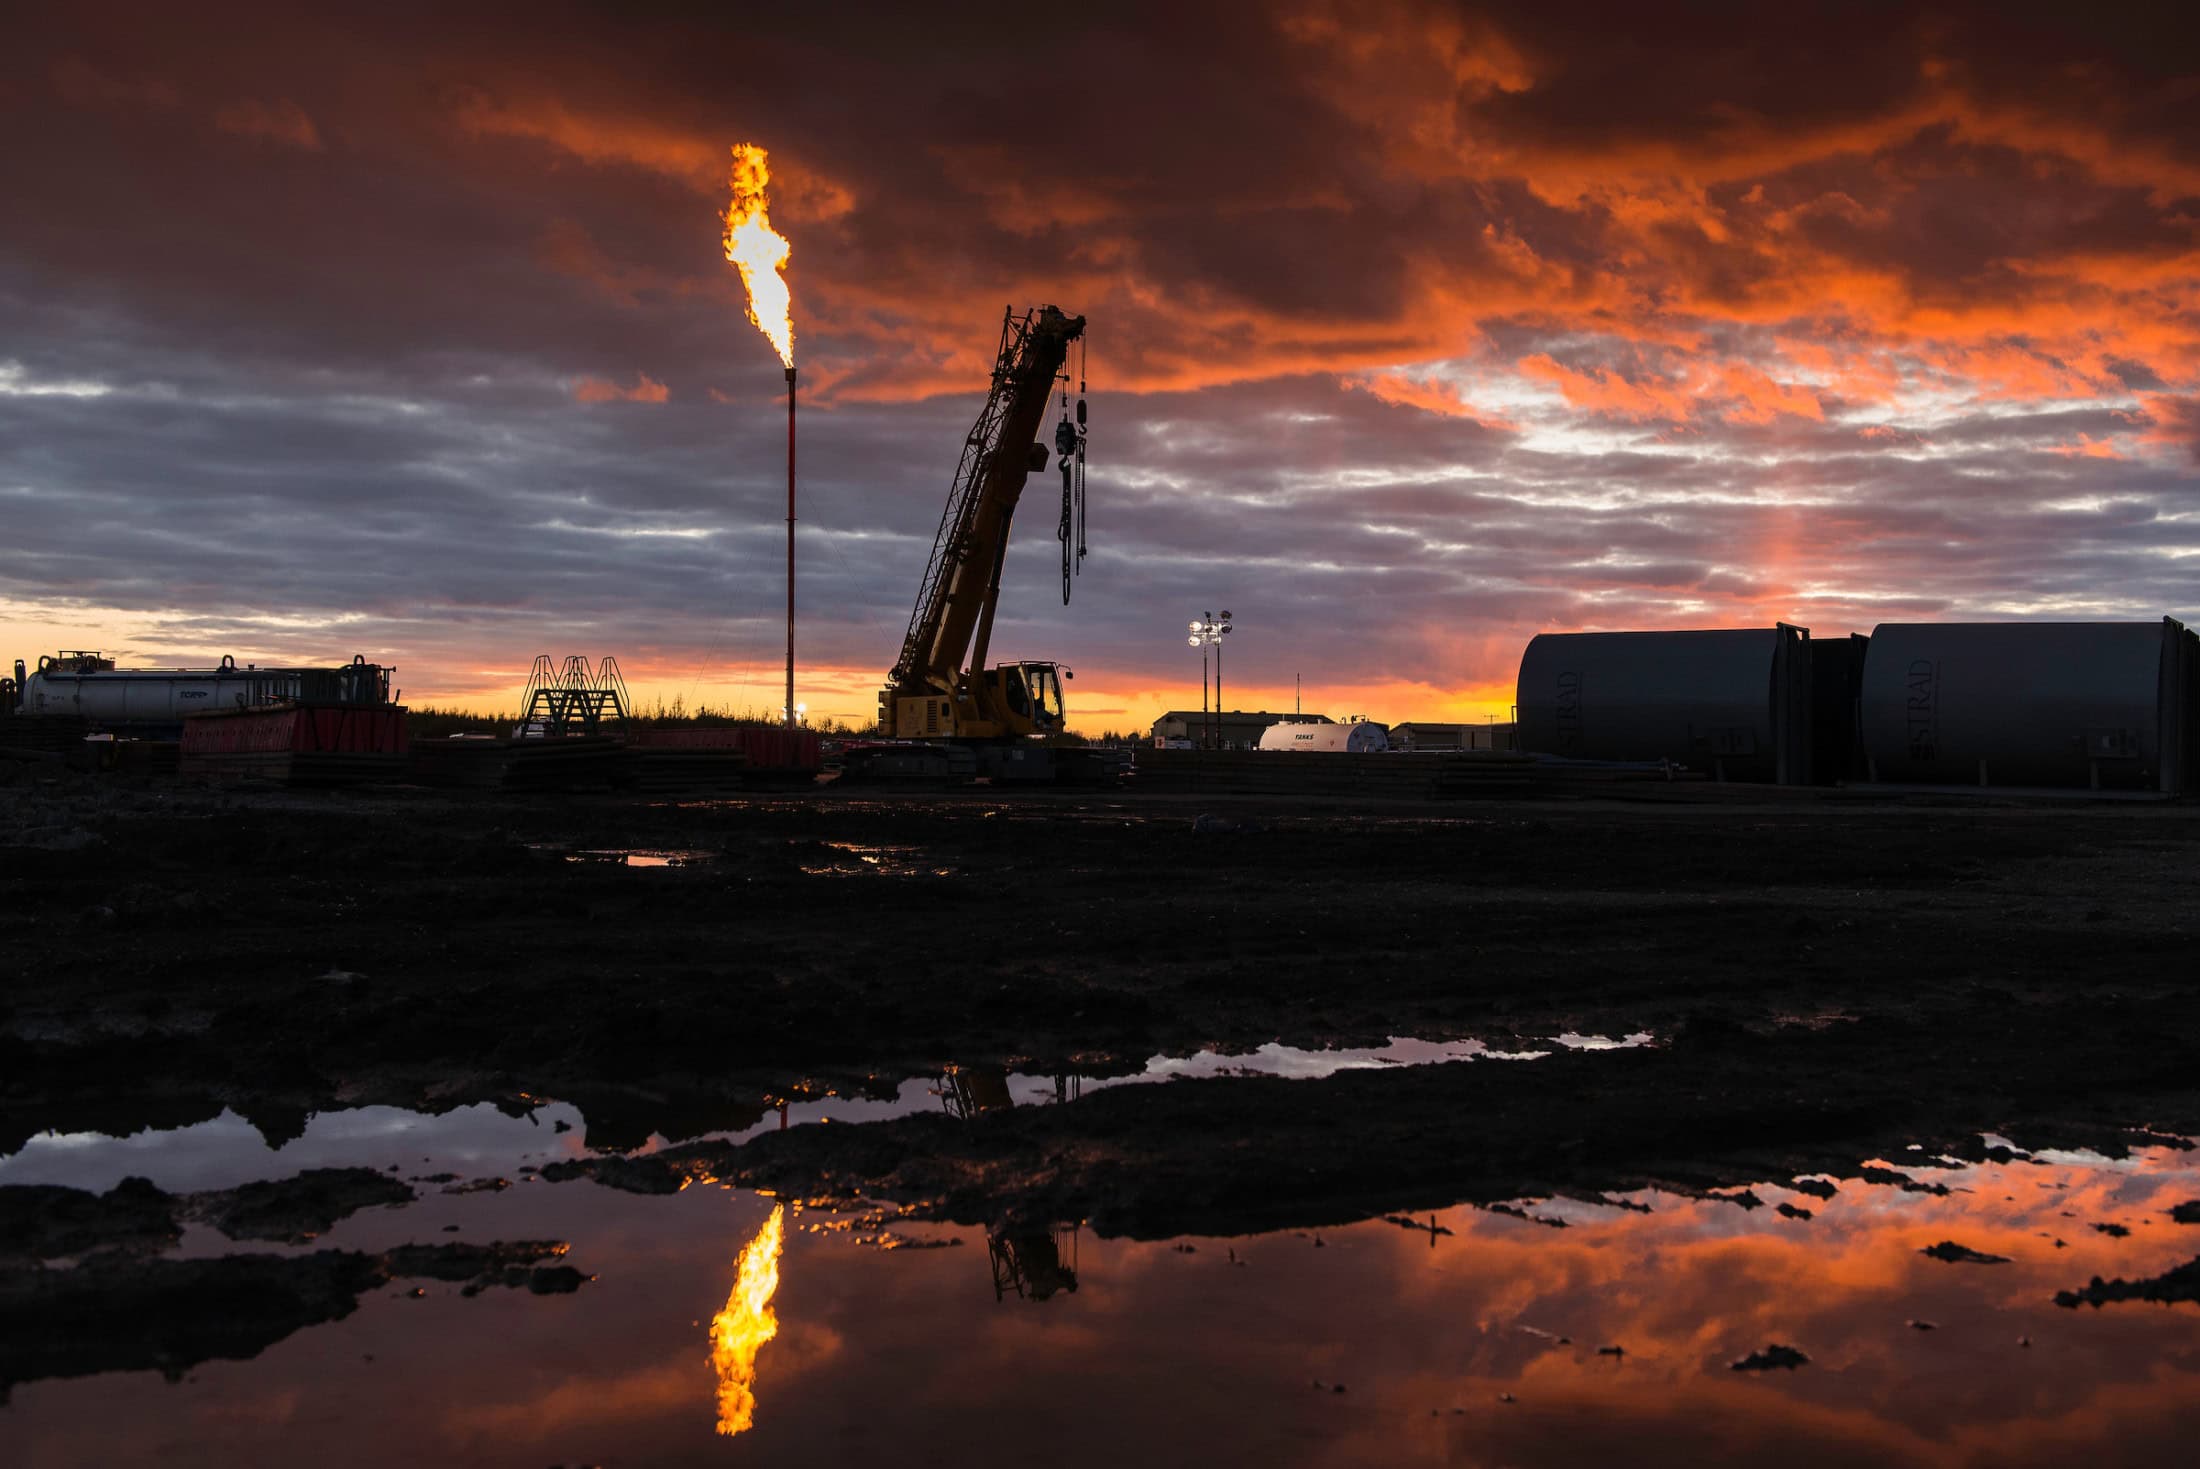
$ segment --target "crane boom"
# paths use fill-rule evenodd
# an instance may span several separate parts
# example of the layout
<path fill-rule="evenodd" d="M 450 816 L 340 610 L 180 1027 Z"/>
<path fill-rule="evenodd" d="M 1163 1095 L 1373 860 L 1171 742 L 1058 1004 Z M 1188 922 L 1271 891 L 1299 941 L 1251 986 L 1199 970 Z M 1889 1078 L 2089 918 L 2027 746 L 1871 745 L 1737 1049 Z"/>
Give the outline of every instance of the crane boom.
<path fill-rule="evenodd" d="M 1009 679 L 984 673 L 1011 520 L 1031 471 L 1043 466 L 1044 446 L 1034 443 L 1055 383 L 1086 321 L 1046 305 L 1020 315 L 1007 311 L 988 398 L 966 441 L 898 660 L 880 697 L 884 731 L 903 735 L 996 738 L 1043 732 L 1045 718 L 1034 719 L 1033 703 L 1045 704 L 1038 672 Z M 1060 714 L 1060 696 L 1051 665 L 1032 665 L 1051 686 L 1056 725 Z"/>

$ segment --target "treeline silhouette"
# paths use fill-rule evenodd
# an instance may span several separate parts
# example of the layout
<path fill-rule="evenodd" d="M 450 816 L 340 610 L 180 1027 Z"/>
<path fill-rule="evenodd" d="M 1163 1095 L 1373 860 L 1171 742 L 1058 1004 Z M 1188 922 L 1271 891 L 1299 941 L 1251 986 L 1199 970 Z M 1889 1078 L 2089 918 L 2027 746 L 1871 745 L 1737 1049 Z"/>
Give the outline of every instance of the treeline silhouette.
<path fill-rule="evenodd" d="M 626 716 L 629 727 L 779 727 L 782 722 L 776 715 L 755 709 L 720 708 L 702 703 L 689 710 L 683 699 L 677 696 L 668 703 L 660 697 L 648 704 L 639 704 Z M 458 734 L 510 735 L 520 720 L 515 712 L 486 712 L 428 705 L 408 709 L 407 730 L 413 739 L 436 739 Z M 870 727 L 853 725 L 834 718 L 804 719 L 804 727 L 829 736 L 853 736 L 870 732 Z"/>
<path fill-rule="evenodd" d="M 739 710 L 699 704 L 690 710 L 677 695 L 669 703 L 660 697 L 629 712 L 628 725 L 635 727 L 779 727 L 782 721 L 775 715 L 755 708 Z M 493 713 L 429 705 L 407 709 L 408 733 L 413 740 L 434 740 L 462 734 L 510 736 L 519 722 L 517 713 Z M 877 737 L 876 723 L 856 724 L 830 717 L 804 719 L 803 726 L 831 738 Z M 1110 747 L 1143 745 L 1145 736 L 1111 730 L 1085 738 L 1088 745 Z"/>

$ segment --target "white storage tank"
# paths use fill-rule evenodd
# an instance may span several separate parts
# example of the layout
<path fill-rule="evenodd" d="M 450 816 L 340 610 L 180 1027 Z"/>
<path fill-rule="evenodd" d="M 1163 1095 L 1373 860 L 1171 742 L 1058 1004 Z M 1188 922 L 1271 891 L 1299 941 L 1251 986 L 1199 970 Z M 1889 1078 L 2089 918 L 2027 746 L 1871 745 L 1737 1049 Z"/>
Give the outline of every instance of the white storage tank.
<path fill-rule="evenodd" d="M 1808 779 L 1810 689 L 1807 630 L 1781 624 L 1771 628 L 1537 635 L 1524 650 L 1516 692 L 1518 747 L 1527 752 L 1582 759 L 1622 761 L 1664 760 L 1725 779 L 1800 784 Z"/>
<path fill-rule="evenodd" d="M 1860 685 L 1860 727 L 1870 778 L 1887 783 L 2054 787 L 2179 792 L 2192 783 L 2200 642 L 2177 621 L 1882 624 L 1872 634 Z"/>
<path fill-rule="evenodd" d="M 1382 752 L 1389 748 L 1387 728 L 1379 723 L 1361 720 L 1341 723 L 1310 723 L 1288 722 L 1271 725 L 1262 734 L 1258 748 L 1264 751 L 1302 751 L 1364 753 Z"/>
<path fill-rule="evenodd" d="M 117 670 L 109 660 L 91 655 L 41 657 L 37 670 L 25 679 L 19 695 L 21 714 L 79 718 L 104 726 L 179 727 L 186 716 L 211 710 L 253 706 L 280 697 L 296 697 L 296 676 L 285 671 L 240 669 L 228 658 L 216 669 Z"/>

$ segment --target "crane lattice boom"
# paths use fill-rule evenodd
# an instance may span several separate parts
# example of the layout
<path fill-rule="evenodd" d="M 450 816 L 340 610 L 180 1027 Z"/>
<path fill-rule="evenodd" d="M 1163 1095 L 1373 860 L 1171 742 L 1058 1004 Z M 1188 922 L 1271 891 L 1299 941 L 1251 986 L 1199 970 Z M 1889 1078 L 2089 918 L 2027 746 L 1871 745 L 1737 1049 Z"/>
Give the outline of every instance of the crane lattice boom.
<path fill-rule="evenodd" d="M 1010 522 L 1033 464 L 1034 443 L 1056 379 L 1086 322 L 1048 305 L 1020 315 L 1007 311 L 988 398 L 966 440 L 898 661 L 889 676 L 889 696 L 954 695 L 965 666 L 982 667 L 989 638 Z"/>

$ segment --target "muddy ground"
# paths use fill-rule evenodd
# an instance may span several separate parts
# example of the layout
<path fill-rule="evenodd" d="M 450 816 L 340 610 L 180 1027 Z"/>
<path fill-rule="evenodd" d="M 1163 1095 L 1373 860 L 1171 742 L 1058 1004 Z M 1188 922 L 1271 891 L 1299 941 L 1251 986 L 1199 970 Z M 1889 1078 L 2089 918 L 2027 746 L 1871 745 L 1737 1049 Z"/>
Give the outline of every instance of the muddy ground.
<path fill-rule="evenodd" d="M 686 804 L 629 799 L 223 791 L 92 782 L 37 765 L 0 771 L 0 1153 L 45 1129 L 122 1133 L 238 1111 L 280 1143 L 315 1110 L 380 1101 L 428 1109 L 549 1097 L 578 1103 L 597 1149 L 743 1127 L 779 1097 L 869 1089 L 954 1066 L 1103 1074 L 1137 1069 L 1153 1054 L 1472 1036 L 1511 1049 L 1566 1031 L 1655 1034 L 1655 1048 L 1283 1081 L 1242 1079 L 1106 1090 L 1069 1107 L 795 1131 L 674 1153 L 661 1167 L 815 1194 L 874 1193 L 964 1222 L 1083 1216 L 1104 1232 L 1241 1231 L 1455 1202 L 1658 1182 L 1693 1189 L 1856 1162 L 1915 1141 L 1962 1153 L 1980 1133 L 2115 1141 L 2123 1129 L 2200 1132 L 2200 810 L 2174 806 L 1868 800 L 1658 788 L 1594 796 L 1409 805 L 1145 796 L 805 795 Z M 637 867 L 573 856 L 622 848 L 693 854 L 683 866 Z"/>

